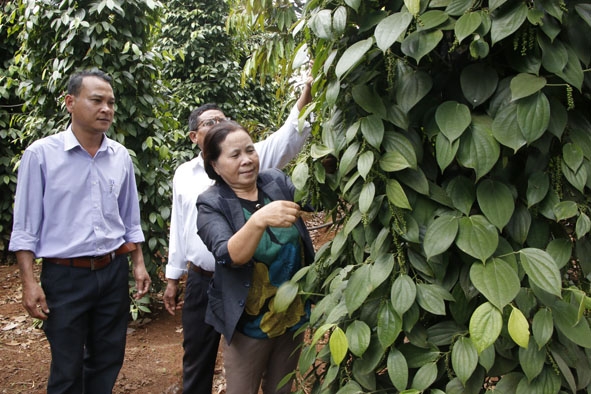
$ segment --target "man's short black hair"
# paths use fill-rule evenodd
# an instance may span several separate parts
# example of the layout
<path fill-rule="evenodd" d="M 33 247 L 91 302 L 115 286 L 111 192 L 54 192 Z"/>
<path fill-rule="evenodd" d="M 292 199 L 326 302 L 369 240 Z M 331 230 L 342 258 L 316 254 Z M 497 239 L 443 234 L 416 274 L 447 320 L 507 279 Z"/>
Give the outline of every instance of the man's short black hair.
<path fill-rule="evenodd" d="M 211 110 L 217 110 L 223 112 L 217 104 L 213 103 L 207 103 L 193 110 L 190 115 L 188 123 L 189 127 L 189 131 L 196 131 L 200 120 L 200 116 L 205 112 Z"/>
<path fill-rule="evenodd" d="M 94 68 L 94 69 L 80 71 L 75 73 L 71 76 L 69 80 L 67 93 L 74 96 L 78 96 L 80 92 L 82 84 L 83 78 L 90 76 L 97 77 L 107 82 L 111 85 L 112 83 L 112 78 L 106 73 L 98 69 Z"/>

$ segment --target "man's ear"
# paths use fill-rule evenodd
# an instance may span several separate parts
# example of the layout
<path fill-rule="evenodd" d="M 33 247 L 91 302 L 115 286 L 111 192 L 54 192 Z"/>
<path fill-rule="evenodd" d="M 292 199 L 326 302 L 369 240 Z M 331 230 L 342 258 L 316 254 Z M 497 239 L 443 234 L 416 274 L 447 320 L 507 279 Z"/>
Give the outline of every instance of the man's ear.
<path fill-rule="evenodd" d="M 189 133 L 189 137 L 191 141 L 195 144 L 199 143 L 198 142 L 197 137 L 197 131 L 190 131 Z"/>
<path fill-rule="evenodd" d="M 72 112 L 75 100 L 75 98 L 73 95 L 69 94 L 68 93 L 65 97 L 65 104 L 68 111 L 69 112 L 71 113 Z"/>

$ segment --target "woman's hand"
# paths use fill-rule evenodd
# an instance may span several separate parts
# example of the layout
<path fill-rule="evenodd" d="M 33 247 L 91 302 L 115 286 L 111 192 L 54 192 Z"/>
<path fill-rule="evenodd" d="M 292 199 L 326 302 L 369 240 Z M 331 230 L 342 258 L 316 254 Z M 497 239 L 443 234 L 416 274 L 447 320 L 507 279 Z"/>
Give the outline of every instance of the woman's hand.
<path fill-rule="evenodd" d="M 254 254 L 263 234 L 268 227 L 288 227 L 294 224 L 299 217 L 301 208 L 297 203 L 290 201 L 278 200 L 270 203 L 255 211 L 245 225 L 228 240 L 228 252 L 234 265 L 241 265 L 249 262 Z"/>
<path fill-rule="evenodd" d="M 262 207 L 251 216 L 251 220 L 255 220 L 260 225 L 264 227 L 288 227 L 295 223 L 295 221 L 299 218 L 301 209 L 297 203 L 291 201 L 281 200 L 274 201 Z"/>

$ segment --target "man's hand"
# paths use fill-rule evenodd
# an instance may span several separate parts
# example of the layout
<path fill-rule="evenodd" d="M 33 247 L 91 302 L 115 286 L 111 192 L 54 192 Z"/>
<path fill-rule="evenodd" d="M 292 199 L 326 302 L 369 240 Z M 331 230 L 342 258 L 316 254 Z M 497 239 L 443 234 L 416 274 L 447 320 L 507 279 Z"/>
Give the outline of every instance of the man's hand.
<path fill-rule="evenodd" d="M 22 303 L 24 307 L 27 311 L 31 317 L 43 320 L 46 320 L 50 311 L 46 302 L 45 294 L 43 290 L 39 284 L 35 283 L 32 283 L 27 285 L 23 285 Z"/>
<path fill-rule="evenodd" d="M 134 296 L 135 299 L 139 299 L 148 293 L 151 284 L 151 280 L 149 275 L 145 267 L 141 245 L 137 244 L 136 249 L 131 252 L 131 258 L 133 265 L 133 274 L 136 284 L 136 288 L 137 292 Z"/>
<path fill-rule="evenodd" d="M 178 281 L 173 279 L 168 279 L 166 288 L 163 297 L 165 309 L 172 315 L 175 315 L 175 310 L 181 310 L 184 302 L 182 300 L 177 303 Z"/>
<path fill-rule="evenodd" d="M 309 74 L 308 74 L 301 94 L 296 104 L 299 111 L 300 111 L 308 104 L 312 101 L 312 92 L 311 94 L 312 89 L 313 77 Z"/>
<path fill-rule="evenodd" d="M 148 293 L 151 284 L 151 280 L 149 275 L 146 269 L 144 264 L 134 264 L 133 273 L 134 278 L 136 283 L 136 288 L 137 292 L 134 296 L 135 299 L 139 299 Z"/>
<path fill-rule="evenodd" d="M 22 304 L 31 317 L 46 320 L 50 311 L 47 304 L 45 294 L 35 277 L 33 273 L 34 256 L 33 252 L 25 250 L 16 251 L 16 256 L 19 268 L 23 291 L 22 298 Z"/>

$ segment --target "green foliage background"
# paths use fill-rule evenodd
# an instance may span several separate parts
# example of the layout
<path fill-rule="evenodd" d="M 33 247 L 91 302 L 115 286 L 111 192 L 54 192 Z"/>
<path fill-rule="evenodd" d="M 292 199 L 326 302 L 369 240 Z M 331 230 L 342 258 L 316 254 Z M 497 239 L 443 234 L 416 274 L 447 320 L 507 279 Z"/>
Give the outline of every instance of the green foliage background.
<path fill-rule="evenodd" d="M 3 3 L 0 15 L 0 61 L 0 132 L 4 142 L 0 148 L 0 187 L 2 192 L 0 220 L 0 231 L 5 261 L 12 222 L 12 208 L 18 162 L 23 150 L 34 140 L 61 130 L 67 125 L 69 117 L 62 101 L 69 75 L 79 69 L 97 67 L 111 74 L 117 100 L 116 117 L 109 135 L 128 147 L 134 161 L 141 201 L 142 225 L 146 239 L 144 255 L 157 292 L 162 284 L 160 273 L 166 262 L 173 173 L 178 165 L 194 157 L 195 147 L 188 139 L 187 119 L 191 110 L 207 102 L 217 102 L 229 116 L 245 124 L 256 134 L 262 135 L 273 129 L 284 119 L 286 108 L 293 103 L 290 89 L 280 90 L 275 77 L 263 83 L 242 83 L 242 69 L 247 59 L 248 36 L 234 37 L 228 33 L 226 23 L 229 7 L 226 2 L 200 1 L 104 0 L 100 1 L 80 0 L 20 0 Z"/>
<path fill-rule="evenodd" d="M 0 126 L 0 138 L 4 141 L 16 141 L 10 144 L 5 142 L 0 145 L 0 195 L 5 197 L 0 200 L 0 242 L 4 246 L 2 260 L 6 259 L 8 242 L 12 225 L 12 202 L 9 196 L 14 196 L 16 181 L 16 176 L 13 170 L 15 159 L 22 145 L 19 141 L 20 137 L 19 130 L 13 127 L 12 116 L 20 107 L 20 101 L 16 93 L 18 77 L 18 72 L 13 60 L 13 55 L 18 49 L 18 41 L 9 38 L 19 29 L 17 17 L 16 8 L 9 3 L 3 6 L 5 11 L 0 14 L 0 81 Z"/>
<path fill-rule="evenodd" d="M 309 323 L 314 331 L 312 343 L 305 346 L 300 359 L 301 393 L 399 392 L 404 393 L 479 393 L 488 389 L 503 393 L 591 392 L 591 330 L 589 326 L 591 258 L 589 189 L 591 185 L 591 122 L 590 103 L 591 5 L 585 1 L 509 0 L 474 1 L 452 0 L 333 1 L 312 0 L 305 5 L 305 32 L 314 63 L 315 140 L 307 160 L 294 168 L 293 181 L 300 190 L 315 193 L 314 203 L 321 202 L 339 224 L 335 238 L 318 252 L 315 264 L 302 270 L 293 281 L 281 288 L 274 304 L 279 309 L 286 307 L 299 289 L 317 301 Z M 337 157 L 338 167 L 334 173 L 327 173 L 321 161 L 328 156 Z"/>
<path fill-rule="evenodd" d="M 15 71 L 13 75 L 16 96 L 13 100 L 23 105 L 19 108 L 12 108 L 11 126 L 19 131 L 8 141 L 14 152 L 12 164 L 16 164 L 22 150 L 34 140 L 65 128 L 69 119 L 62 101 L 69 75 L 79 69 L 98 67 L 109 73 L 114 79 L 114 90 L 118 100 L 117 115 L 109 135 L 129 148 L 136 167 L 138 183 L 144 208 L 142 225 L 151 251 L 158 251 L 157 239 L 163 247 L 167 236 L 164 224 L 169 199 L 166 193 L 170 189 L 167 170 L 172 142 L 165 130 L 176 127 L 175 119 L 161 115 L 167 108 L 166 103 L 155 90 L 160 84 L 159 68 L 162 64 L 162 57 L 152 50 L 154 37 L 150 30 L 158 22 L 159 14 L 157 3 L 140 1 L 113 2 L 71 1 L 54 2 L 48 1 L 17 1 L 4 6 L 13 9 L 15 29 L 9 32 L 8 42 L 16 42 L 10 63 Z M 151 274 L 155 275 L 157 268 L 153 253 L 146 253 L 146 263 Z"/>
<path fill-rule="evenodd" d="M 156 274 L 165 256 L 172 170 L 194 154 L 187 142 L 185 121 L 191 108 L 206 101 L 226 102 L 228 114 L 252 125 L 276 123 L 285 107 L 271 92 L 285 92 L 280 82 L 309 52 L 314 62 L 314 101 L 305 111 L 316 113 L 311 151 L 293 168 L 293 182 L 327 210 L 338 225 L 335 238 L 320 250 L 314 265 L 303 270 L 276 295 L 275 307 L 286 307 L 298 290 L 316 300 L 311 319 L 312 343 L 305 346 L 299 363 L 301 392 L 330 393 L 388 392 L 479 393 L 491 388 L 500 393 L 591 392 L 591 330 L 589 326 L 591 258 L 589 192 L 591 185 L 591 119 L 590 106 L 591 6 L 587 1 L 521 0 L 470 0 L 308 1 L 301 17 L 284 1 L 232 2 L 228 20 L 223 19 L 226 11 L 209 2 L 170 1 L 170 9 L 152 1 L 68 1 L 6 2 L 1 19 L 0 120 L 3 143 L 0 170 L 2 191 L 12 196 L 19 153 L 33 140 L 63 127 L 67 119 L 60 100 L 65 77 L 75 68 L 97 65 L 114 74 L 119 102 L 115 136 L 135 154 L 140 186 L 150 268 Z M 271 87 L 239 89 L 242 68 L 246 80 L 270 81 Z M 0 233 L 7 241 L 10 215 L 2 210 Z M 338 164 L 335 172 L 328 172 L 321 162 L 332 155 Z M 306 37 L 304 42 L 293 39 L 298 33 Z"/>

